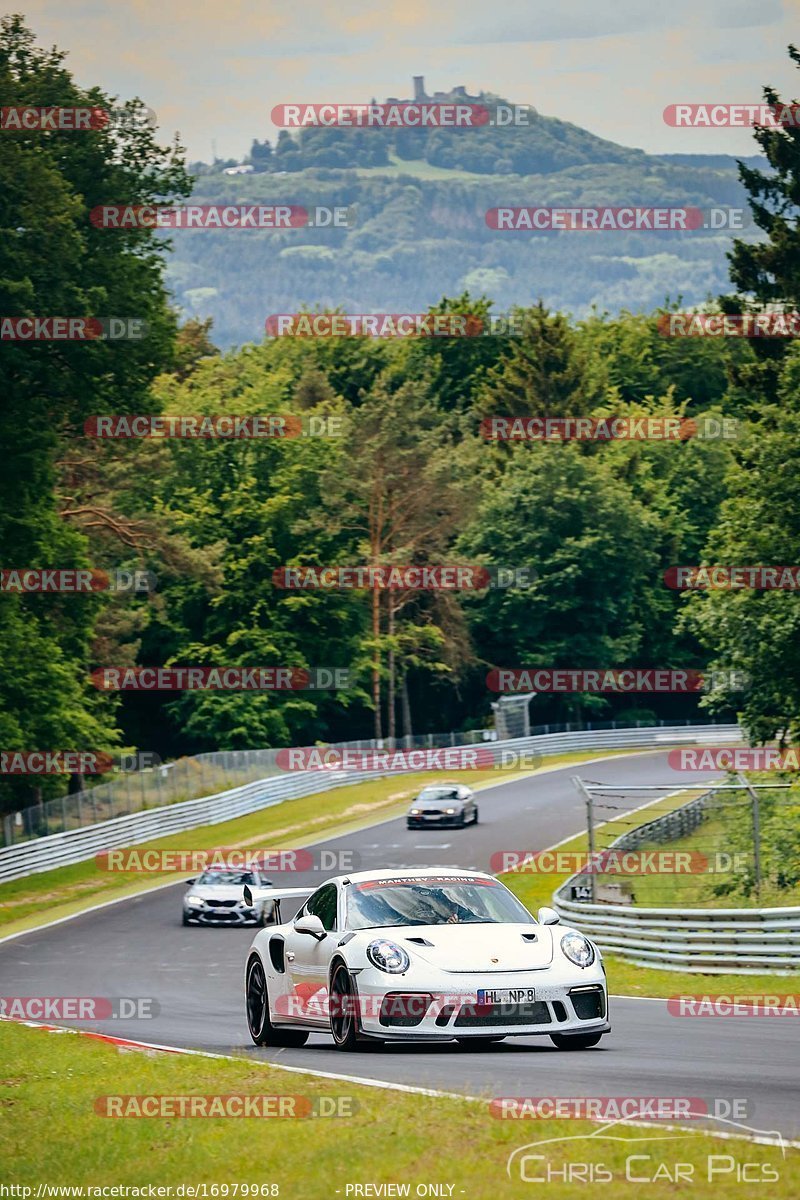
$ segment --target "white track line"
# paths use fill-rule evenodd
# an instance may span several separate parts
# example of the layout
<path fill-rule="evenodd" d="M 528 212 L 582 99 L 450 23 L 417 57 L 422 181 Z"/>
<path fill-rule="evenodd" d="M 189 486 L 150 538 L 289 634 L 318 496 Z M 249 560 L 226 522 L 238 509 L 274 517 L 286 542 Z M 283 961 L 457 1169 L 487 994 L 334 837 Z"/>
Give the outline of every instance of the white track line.
<path fill-rule="evenodd" d="M 278 1062 L 241 1055 L 229 1055 L 213 1052 L 130 1040 L 73 1028 L 49 1025 L 27 1020 L 20 1022 L 0 1015 L 0 1020 L 46 1030 L 55 1033 L 75 1034 L 115 1045 L 120 1049 L 145 1050 L 250 1064 L 269 1069 L 333 1080 L 371 1088 L 454 1100 L 472 1104 L 488 1105 L 491 1098 L 427 1088 L 348 1074 L 287 1065 Z M 745 1140 L 756 1144 L 800 1148 L 800 1141 L 788 1141 L 776 1130 L 777 1137 L 763 1136 L 767 1131 L 756 1131 L 756 1136 L 709 1129 L 703 1127 L 666 1124 L 621 1118 L 616 1124 L 637 1128 L 689 1132 L 726 1140 Z M 589 1123 L 601 1126 L 608 1125 L 607 1119 L 586 1118 Z"/>

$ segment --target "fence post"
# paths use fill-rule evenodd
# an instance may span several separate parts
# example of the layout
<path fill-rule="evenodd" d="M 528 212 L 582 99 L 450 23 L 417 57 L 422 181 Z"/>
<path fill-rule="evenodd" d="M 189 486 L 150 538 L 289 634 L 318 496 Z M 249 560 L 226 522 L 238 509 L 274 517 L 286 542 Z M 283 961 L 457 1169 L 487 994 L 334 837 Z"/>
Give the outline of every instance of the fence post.
<path fill-rule="evenodd" d="M 742 774 L 738 772 L 737 780 L 749 794 L 752 802 L 752 817 L 754 852 L 754 870 L 756 899 L 760 900 L 761 882 L 760 826 L 759 798 L 757 792 Z"/>
<path fill-rule="evenodd" d="M 591 794 L 585 786 L 581 778 L 576 776 L 572 781 L 583 796 L 586 804 L 587 824 L 587 835 L 589 862 L 589 879 L 591 902 L 594 903 L 596 898 L 594 865 L 595 845 L 592 799 Z"/>

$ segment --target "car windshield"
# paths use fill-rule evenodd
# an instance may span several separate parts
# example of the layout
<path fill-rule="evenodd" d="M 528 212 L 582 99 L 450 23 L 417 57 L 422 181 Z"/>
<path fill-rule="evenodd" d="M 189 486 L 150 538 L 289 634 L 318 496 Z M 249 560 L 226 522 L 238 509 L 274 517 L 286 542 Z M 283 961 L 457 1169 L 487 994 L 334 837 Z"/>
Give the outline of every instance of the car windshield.
<path fill-rule="evenodd" d="M 206 886 L 216 886 L 220 885 L 233 886 L 253 885 L 257 882 L 254 873 L 245 871 L 220 871 L 205 872 L 198 878 L 197 883 Z"/>
<path fill-rule="evenodd" d="M 347 928 L 353 930 L 393 926 L 411 926 L 464 923 L 535 923 L 533 918 L 518 900 L 498 881 L 467 877 L 431 877 L 366 880 L 347 889 Z"/>
<path fill-rule="evenodd" d="M 458 797 L 458 789 L 455 787 L 428 787 L 419 792 L 418 801 L 424 801 Z"/>

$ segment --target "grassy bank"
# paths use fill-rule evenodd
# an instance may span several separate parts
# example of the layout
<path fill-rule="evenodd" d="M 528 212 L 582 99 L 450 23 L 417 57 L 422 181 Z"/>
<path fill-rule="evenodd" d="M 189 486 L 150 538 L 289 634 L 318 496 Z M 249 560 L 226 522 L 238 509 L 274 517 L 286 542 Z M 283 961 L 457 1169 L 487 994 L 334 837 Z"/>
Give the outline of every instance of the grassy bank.
<path fill-rule="evenodd" d="M 681 993 L 695 993 L 751 995 L 755 993 L 782 994 L 800 990 L 800 973 L 789 975 L 706 975 L 697 972 L 677 971 L 640 967 L 606 954 L 605 960 L 610 993 L 621 995 L 659 997 L 665 998 Z M 503 881 L 534 914 L 541 905 L 551 905 L 554 891 L 564 883 L 572 872 L 537 872 L 529 868 L 504 874 Z M 646 808 L 641 815 L 641 823 L 675 810 L 699 792 L 687 792 L 677 796 L 660 799 Z M 605 846 L 616 836 L 613 826 L 624 823 L 625 830 L 631 827 L 629 817 L 624 816 L 607 824 L 597 844 Z M 565 853 L 587 853 L 587 835 L 582 834 L 564 843 L 559 850 Z M 668 903 L 663 898 L 664 880 L 678 881 L 682 876 L 653 876 L 659 889 L 659 906 Z M 634 883 L 637 904 L 644 904 L 641 886 L 648 876 L 636 876 Z M 620 875 L 597 876 L 598 880 L 620 880 Z M 684 840 L 667 843 L 670 851 L 679 847 Z"/>
<path fill-rule="evenodd" d="M 564 1163 L 603 1164 L 623 1194 L 632 1196 L 642 1187 L 625 1176 L 654 1178 L 659 1164 L 689 1164 L 700 1196 L 710 1187 L 711 1170 L 716 1200 L 740 1200 L 745 1191 L 735 1178 L 734 1163 L 762 1164 L 752 1172 L 777 1172 L 768 1194 L 776 1200 L 796 1195 L 800 1182 L 796 1152 L 734 1140 L 719 1141 L 696 1129 L 669 1134 L 631 1126 L 614 1126 L 614 1140 L 588 1139 L 599 1127 L 574 1120 L 501 1120 L 491 1115 L 488 1103 L 409 1094 L 285 1072 L 247 1060 L 235 1061 L 128 1052 L 76 1035 L 56 1035 L 0 1021 L 0 1107 L 8 1119 L 0 1121 L 0 1158 L 4 1183 L 36 1187 L 41 1183 L 58 1186 L 207 1186 L 206 1196 L 234 1196 L 234 1185 L 275 1186 L 281 1200 L 326 1200 L 358 1185 L 407 1184 L 413 1197 L 419 1184 L 453 1185 L 438 1195 L 489 1200 L 523 1194 L 518 1154 L 510 1178 L 506 1171 L 509 1154 L 528 1143 L 548 1138 L 547 1144 L 530 1149 L 544 1160 L 526 1164 L 528 1175 L 564 1170 Z M 349 1115 L 327 1117 L 106 1117 L 95 1111 L 101 1097 L 118 1096 L 287 1096 L 283 1111 L 303 1112 L 325 1104 Z M 546 1192 L 555 1199 L 586 1194 L 586 1183 L 553 1181 Z M 675 1186 L 662 1171 L 647 1187 L 652 1200 L 674 1196 Z M 332 1067 L 347 1069 L 345 1059 Z"/>

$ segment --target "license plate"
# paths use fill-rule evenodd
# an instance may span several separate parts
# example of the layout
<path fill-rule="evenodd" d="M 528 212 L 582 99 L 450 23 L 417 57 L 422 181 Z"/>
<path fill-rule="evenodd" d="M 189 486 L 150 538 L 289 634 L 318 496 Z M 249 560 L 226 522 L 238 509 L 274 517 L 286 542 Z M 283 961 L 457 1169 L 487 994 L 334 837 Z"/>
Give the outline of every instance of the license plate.
<path fill-rule="evenodd" d="M 516 1003 L 533 1003 L 535 999 L 535 988 L 512 988 L 510 989 L 477 989 L 477 1003 L 482 1006 L 511 1004 Z"/>

